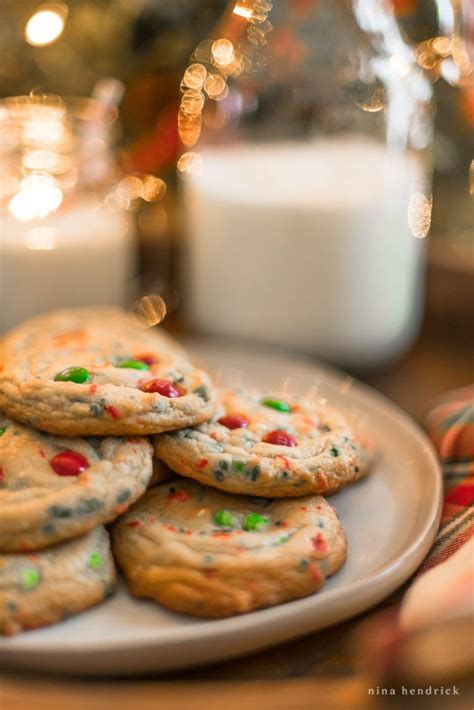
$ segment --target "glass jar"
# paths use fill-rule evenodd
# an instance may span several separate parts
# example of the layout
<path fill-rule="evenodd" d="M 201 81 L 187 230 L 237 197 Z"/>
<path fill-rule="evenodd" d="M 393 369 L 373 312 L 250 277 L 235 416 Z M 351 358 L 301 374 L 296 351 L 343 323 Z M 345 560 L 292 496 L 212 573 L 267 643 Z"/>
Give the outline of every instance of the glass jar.
<path fill-rule="evenodd" d="M 306 0 L 299 2 L 258 0 L 254 3 L 238 2 L 221 24 L 222 37 L 200 44 L 184 77 L 179 126 L 185 150 L 177 166 L 183 178 L 187 225 L 183 287 L 186 314 L 193 326 L 210 333 L 269 342 L 315 354 L 340 365 L 358 369 L 382 365 L 404 352 L 412 342 L 421 322 L 424 287 L 424 238 L 428 234 L 431 210 L 431 175 L 430 150 L 432 135 L 431 85 L 416 62 L 413 50 L 404 42 L 389 2 L 378 0 Z"/>
<path fill-rule="evenodd" d="M 111 147 L 111 129 L 116 118 L 116 110 L 92 99 L 77 99 L 66 102 L 57 96 L 7 97 L 0 105 L 0 333 L 30 316 L 60 307 L 96 305 L 121 305 L 128 301 L 128 292 L 134 272 L 135 248 L 131 215 L 121 209 L 115 199 L 108 198 L 117 175 Z"/>

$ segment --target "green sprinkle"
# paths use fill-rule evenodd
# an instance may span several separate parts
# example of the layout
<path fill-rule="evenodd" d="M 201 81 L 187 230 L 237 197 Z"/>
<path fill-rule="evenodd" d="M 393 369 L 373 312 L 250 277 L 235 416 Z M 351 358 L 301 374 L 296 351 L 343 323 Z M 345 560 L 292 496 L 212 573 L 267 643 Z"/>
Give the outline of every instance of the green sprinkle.
<path fill-rule="evenodd" d="M 258 531 L 264 529 L 268 524 L 268 518 L 257 513 L 249 513 L 245 518 L 243 522 L 243 529 L 246 531 Z"/>
<path fill-rule="evenodd" d="M 260 402 L 265 406 L 274 409 L 278 411 L 287 413 L 291 412 L 291 406 L 287 403 L 281 400 L 270 398 L 265 398 Z"/>
<path fill-rule="evenodd" d="M 103 563 L 103 558 L 101 554 L 96 551 L 91 554 L 89 558 L 88 565 L 91 569 L 96 570 L 102 567 Z"/>
<path fill-rule="evenodd" d="M 284 535 L 276 540 L 274 543 L 274 545 L 281 545 L 285 543 L 290 539 L 290 535 Z"/>
<path fill-rule="evenodd" d="M 259 465 L 255 465 L 252 469 L 250 477 L 252 479 L 250 480 L 254 482 L 258 479 L 259 475 L 260 477 L 261 469 Z"/>
<path fill-rule="evenodd" d="M 332 447 L 330 451 L 331 455 L 334 457 L 338 457 L 339 455 L 339 451 L 336 447 Z"/>
<path fill-rule="evenodd" d="M 232 468 L 236 471 L 240 473 L 243 473 L 245 470 L 245 463 L 240 461 L 233 461 L 232 466 Z"/>
<path fill-rule="evenodd" d="M 195 388 L 194 393 L 207 402 L 210 400 L 210 396 L 208 387 L 206 385 L 202 385 L 196 389 Z"/>
<path fill-rule="evenodd" d="M 30 591 L 36 588 L 40 581 L 41 576 L 39 570 L 36 568 L 25 568 L 21 573 L 21 587 L 26 591 Z"/>
<path fill-rule="evenodd" d="M 123 359 L 115 366 L 121 368 L 126 368 L 140 370 L 149 370 L 150 366 L 146 363 L 142 361 L 133 359 Z"/>
<path fill-rule="evenodd" d="M 0 436 L 2 436 L 5 432 L 7 428 L 8 427 L 0 427 Z"/>
<path fill-rule="evenodd" d="M 235 526 L 235 519 L 231 512 L 225 509 L 219 509 L 214 515 L 214 522 L 221 527 L 225 527 L 227 528 Z"/>
<path fill-rule="evenodd" d="M 80 367 L 71 367 L 62 371 L 55 376 L 55 381 L 59 381 L 72 382 L 79 384 L 84 384 L 90 382 L 92 378 L 91 374 L 86 368 Z"/>

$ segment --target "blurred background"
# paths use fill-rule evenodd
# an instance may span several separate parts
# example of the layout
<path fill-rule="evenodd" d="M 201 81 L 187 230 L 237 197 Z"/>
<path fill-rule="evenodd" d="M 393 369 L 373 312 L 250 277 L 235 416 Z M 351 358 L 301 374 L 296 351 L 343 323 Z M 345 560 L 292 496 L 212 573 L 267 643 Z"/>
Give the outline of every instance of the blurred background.
<path fill-rule="evenodd" d="M 0 197 L 2 204 L 0 227 L 0 330 L 5 330 L 31 314 L 63 305 L 118 302 L 130 307 L 142 295 L 158 321 L 167 307 L 169 323 L 183 330 L 263 341 L 313 354 L 353 370 L 386 366 L 412 346 L 424 317 L 465 324 L 473 314 L 474 79 L 472 45 L 474 14 L 470 1 L 420 0 L 362 1 L 294 0 L 290 2 L 206 0 L 71 0 L 57 3 L 5 0 L 0 4 Z"/>

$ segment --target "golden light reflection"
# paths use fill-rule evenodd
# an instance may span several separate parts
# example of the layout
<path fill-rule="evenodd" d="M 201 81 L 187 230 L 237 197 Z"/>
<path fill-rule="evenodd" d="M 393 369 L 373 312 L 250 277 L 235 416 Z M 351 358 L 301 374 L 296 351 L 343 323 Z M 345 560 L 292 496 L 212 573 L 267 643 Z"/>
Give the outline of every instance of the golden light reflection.
<path fill-rule="evenodd" d="M 185 153 L 178 159 L 177 167 L 179 172 L 182 177 L 192 177 L 201 174 L 202 170 L 202 157 L 198 153 L 191 151 Z"/>
<path fill-rule="evenodd" d="M 376 89 L 376 90 L 369 99 L 365 102 L 354 102 L 357 107 L 361 108 L 364 112 L 374 113 L 382 110 L 385 106 L 385 94 L 383 89 Z"/>
<path fill-rule="evenodd" d="M 203 85 L 207 75 L 207 71 L 203 64 L 199 63 L 192 63 L 186 70 L 183 77 L 183 82 L 184 86 L 190 89 L 201 89 Z"/>
<path fill-rule="evenodd" d="M 182 112 L 180 112 L 178 116 L 178 130 L 181 142 L 187 147 L 192 147 L 198 140 L 201 132 L 202 122 L 202 114 L 188 115 Z"/>
<path fill-rule="evenodd" d="M 248 20 L 251 18 L 253 12 L 252 8 L 240 2 L 237 2 L 233 9 L 233 13 L 238 16 Z"/>
<path fill-rule="evenodd" d="M 145 201 L 150 202 L 162 199 L 166 193 L 166 183 L 160 178 L 151 175 L 147 175 L 142 178 L 142 185 L 141 196 Z"/>
<path fill-rule="evenodd" d="M 218 65 L 225 66 L 232 63 L 235 57 L 234 48 L 232 43 L 229 39 L 223 38 L 215 41 L 212 46 L 211 49 L 212 56 L 214 60 Z"/>
<path fill-rule="evenodd" d="M 198 90 L 188 89 L 183 94 L 181 100 L 180 110 L 185 113 L 189 115 L 200 113 L 204 105 L 205 100 L 204 96 L 202 92 Z"/>
<path fill-rule="evenodd" d="M 222 95 L 226 88 L 226 83 L 223 77 L 219 74 L 209 74 L 204 84 L 204 89 L 208 96 L 212 99 L 216 99 Z"/>
<path fill-rule="evenodd" d="M 419 238 L 423 238 L 427 236 L 431 225 L 432 199 L 428 199 L 425 195 L 419 192 L 414 192 L 410 198 L 408 208 L 408 223 L 413 236 Z"/>
<path fill-rule="evenodd" d="M 167 310 L 165 301 L 158 294 L 153 294 L 151 295 L 147 295 L 137 300 L 133 307 L 133 312 L 142 325 L 146 327 L 152 327 L 157 325 L 166 318 Z"/>
<path fill-rule="evenodd" d="M 31 16 L 26 25 L 25 30 L 25 38 L 28 43 L 34 46 L 45 46 L 50 44 L 59 38 L 63 31 L 67 14 L 67 7 L 63 5 L 43 5 Z"/>
<path fill-rule="evenodd" d="M 60 205 L 63 199 L 63 195 L 54 178 L 46 174 L 33 174 L 20 181 L 20 189 L 11 200 L 9 205 L 9 209 L 12 215 L 19 220 L 25 222 L 46 217 L 49 213 L 54 212 Z"/>

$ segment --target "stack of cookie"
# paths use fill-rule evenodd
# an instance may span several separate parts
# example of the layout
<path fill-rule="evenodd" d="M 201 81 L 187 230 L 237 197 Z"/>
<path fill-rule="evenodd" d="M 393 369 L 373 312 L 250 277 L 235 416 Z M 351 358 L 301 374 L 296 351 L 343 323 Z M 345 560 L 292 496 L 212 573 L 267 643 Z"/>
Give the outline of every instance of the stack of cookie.
<path fill-rule="evenodd" d="M 279 399 L 272 394 L 215 389 L 208 375 L 194 367 L 179 346 L 162 332 L 144 330 L 133 317 L 115 309 L 62 311 L 26 322 L 6 338 L 1 348 L 0 378 L 0 633 L 12 633 L 57 621 L 103 600 L 115 589 L 114 555 L 134 595 L 153 599 L 175 611 L 210 617 L 228 616 L 302 597 L 315 591 L 345 562 L 346 538 L 334 511 L 320 494 L 331 493 L 367 472 L 368 462 L 347 421 L 339 413 L 304 402 Z M 113 557 L 105 527 L 119 517 L 112 529 Z"/>

